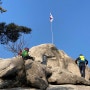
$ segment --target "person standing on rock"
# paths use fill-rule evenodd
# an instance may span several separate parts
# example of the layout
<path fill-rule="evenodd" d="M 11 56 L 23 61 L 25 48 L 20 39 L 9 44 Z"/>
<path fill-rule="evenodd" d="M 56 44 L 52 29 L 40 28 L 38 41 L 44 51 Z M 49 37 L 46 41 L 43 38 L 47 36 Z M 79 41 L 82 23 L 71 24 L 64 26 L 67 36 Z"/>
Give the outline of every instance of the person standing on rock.
<path fill-rule="evenodd" d="M 55 56 L 49 56 L 45 54 L 42 55 L 42 60 L 41 64 L 47 65 L 47 62 L 48 58 L 51 58 Z"/>
<path fill-rule="evenodd" d="M 88 60 L 86 59 L 84 55 L 80 54 L 79 56 L 75 61 L 76 64 L 78 64 L 81 75 L 81 77 L 84 77 L 85 79 L 85 70 L 87 63 L 88 65 Z"/>
<path fill-rule="evenodd" d="M 42 60 L 41 64 L 43 64 L 47 65 L 47 55 L 43 54 L 42 56 Z"/>

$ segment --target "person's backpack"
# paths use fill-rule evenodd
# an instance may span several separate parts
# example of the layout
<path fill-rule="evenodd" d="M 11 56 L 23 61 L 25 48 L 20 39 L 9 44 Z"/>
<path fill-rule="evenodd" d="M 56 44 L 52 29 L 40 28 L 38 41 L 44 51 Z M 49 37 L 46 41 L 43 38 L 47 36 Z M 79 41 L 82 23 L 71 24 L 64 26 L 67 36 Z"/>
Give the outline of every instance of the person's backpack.
<path fill-rule="evenodd" d="M 28 51 L 24 50 L 22 52 L 22 57 L 24 57 L 28 56 Z"/>
<path fill-rule="evenodd" d="M 85 61 L 85 57 L 83 56 L 79 56 L 79 57 L 81 61 Z"/>
<path fill-rule="evenodd" d="M 79 56 L 79 63 L 85 63 L 86 61 L 85 57 L 83 56 Z"/>
<path fill-rule="evenodd" d="M 18 55 L 20 55 L 21 57 L 22 51 L 21 49 L 18 53 Z"/>

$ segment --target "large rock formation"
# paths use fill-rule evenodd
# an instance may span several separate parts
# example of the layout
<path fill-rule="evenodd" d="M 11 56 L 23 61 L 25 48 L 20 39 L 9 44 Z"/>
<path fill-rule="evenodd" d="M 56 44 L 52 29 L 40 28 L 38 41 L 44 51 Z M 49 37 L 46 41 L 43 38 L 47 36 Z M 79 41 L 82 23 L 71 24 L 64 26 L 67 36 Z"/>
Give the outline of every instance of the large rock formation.
<path fill-rule="evenodd" d="M 34 62 L 30 60 L 27 60 L 25 63 L 26 74 L 27 80 L 27 84 L 30 86 L 37 87 L 35 88 L 40 88 L 41 90 L 45 90 L 49 85 L 47 80 L 48 76 L 52 75 L 51 74 L 51 70 L 50 70 L 45 66 L 39 63 L 34 61 Z"/>
<path fill-rule="evenodd" d="M 4 88 L 18 86 L 22 86 L 20 85 L 24 84 L 25 78 L 25 68 L 24 70 L 25 66 L 24 68 L 24 62 L 21 57 L 13 57 L 15 58 L 7 59 L 8 60 L 4 59 L 0 60 L 0 88 Z"/>
<path fill-rule="evenodd" d="M 35 57 L 35 61 L 42 62 L 42 55 L 44 54 L 48 56 L 51 56 L 51 58 L 48 58 L 47 65 L 47 67 L 49 67 L 53 69 L 57 67 L 61 68 L 59 69 L 64 69 L 68 72 L 73 73 L 71 74 L 76 75 L 80 77 L 81 76 L 80 73 L 78 66 L 76 65 L 74 60 L 70 57 L 63 51 L 62 50 L 58 50 L 53 44 L 42 44 L 31 48 L 29 54 L 34 57 Z M 86 67 L 86 75 L 85 79 L 88 80 L 90 79 L 90 74 L 89 69 L 90 68 Z M 57 71 L 58 70 L 54 71 L 57 72 Z"/>
<path fill-rule="evenodd" d="M 87 66 L 86 69 L 86 77 L 84 78 L 81 77 L 79 69 L 77 65 L 76 65 L 74 60 L 66 54 L 63 50 L 59 50 L 52 44 L 43 44 L 36 46 L 32 47 L 29 51 L 29 55 L 35 58 L 35 60 L 33 61 L 29 59 L 25 61 L 19 56 L 5 60 L 0 58 L 0 88 L 4 88 L 20 87 L 31 87 L 38 88 L 42 90 L 46 90 L 47 86 L 48 88 L 50 84 L 60 85 L 63 84 L 74 84 L 85 85 L 90 86 L 90 70 Z M 46 65 L 40 63 L 44 62 L 43 61 L 42 56 L 45 54 L 47 57 Z"/>

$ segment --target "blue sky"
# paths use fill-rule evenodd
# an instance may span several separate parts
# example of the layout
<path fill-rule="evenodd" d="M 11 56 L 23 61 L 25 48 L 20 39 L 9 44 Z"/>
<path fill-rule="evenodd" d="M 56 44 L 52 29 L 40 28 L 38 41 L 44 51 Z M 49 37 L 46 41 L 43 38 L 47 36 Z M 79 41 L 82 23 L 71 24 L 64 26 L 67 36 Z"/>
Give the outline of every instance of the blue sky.
<path fill-rule="evenodd" d="M 6 13 L 0 14 L 0 22 L 5 22 L 8 24 L 12 22 L 19 25 L 26 26 L 32 29 L 32 32 L 30 36 L 29 34 L 26 38 L 29 44 L 28 45 L 30 48 L 34 46 L 46 43 L 51 43 L 52 41 L 51 31 L 51 27 L 49 19 L 50 13 L 51 12 L 54 18 L 53 22 L 52 23 L 52 28 L 54 36 L 54 43 L 57 48 L 64 51 L 65 52 L 71 57 L 74 59 L 76 59 L 77 58 L 79 54 L 83 54 L 89 62 L 89 67 L 90 65 L 90 40 L 89 42 L 90 34 L 90 0 L 3 0 L 3 2 L 2 6 L 8 10 Z M 0 53 L 0 58 L 8 58 L 13 57 L 13 54 L 12 54 L 3 48 L 1 44 L 0 46 L 0 51 L 1 49 L 2 53 Z"/>

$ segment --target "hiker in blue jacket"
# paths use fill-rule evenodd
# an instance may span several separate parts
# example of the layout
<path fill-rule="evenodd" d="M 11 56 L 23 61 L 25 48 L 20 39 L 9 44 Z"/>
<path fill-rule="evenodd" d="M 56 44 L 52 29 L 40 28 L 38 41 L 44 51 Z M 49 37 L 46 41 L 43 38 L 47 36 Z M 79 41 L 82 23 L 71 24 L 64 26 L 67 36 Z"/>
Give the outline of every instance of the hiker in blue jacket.
<path fill-rule="evenodd" d="M 88 60 L 84 57 L 86 56 L 83 56 L 81 53 L 79 56 L 75 61 L 76 64 L 78 64 L 81 75 L 81 77 L 84 77 L 85 79 L 85 71 L 86 65 L 88 64 Z"/>

